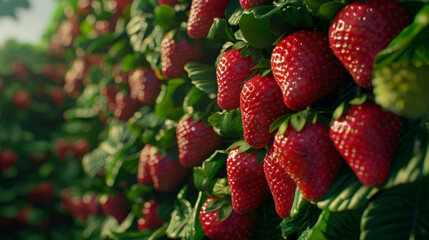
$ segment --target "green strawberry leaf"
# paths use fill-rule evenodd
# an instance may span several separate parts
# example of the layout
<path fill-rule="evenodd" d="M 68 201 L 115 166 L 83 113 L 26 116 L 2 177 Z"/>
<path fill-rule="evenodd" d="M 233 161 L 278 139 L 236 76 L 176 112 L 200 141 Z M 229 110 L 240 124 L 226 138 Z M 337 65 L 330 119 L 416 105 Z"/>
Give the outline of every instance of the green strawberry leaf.
<path fill-rule="evenodd" d="M 238 139 L 243 137 L 243 129 L 242 124 L 241 113 L 239 109 L 236 110 L 217 112 L 209 116 L 208 121 L 214 128 L 217 133 L 222 136 L 229 138 Z"/>
<path fill-rule="evenodd" d="M 245 142 L 245 140 L 239 140 L 235 142 L 229 146 L 226 150 L 226 151 L 230 151 L 244 144 Z"/>
<path fill-rule="evenodd" d="M 228 41 L 235 42 L 236 40 L 233 33 L 232 29 L 228 26 L 226 20 L 224 19 L 219 18 L 215 18 L 208 34 L 207 39 L 214 41 L 224 42 Z"/>
<path fill-rule="evenodd" d="M 214 99 L 217 93 L 217 89 L 216 68 L 213 66 L 200 63 L 187 63 L 184 68 L 187 72 L 189 77 L 192 81 L 192 84 L 199 89 L 207 94 L 208 94 L 209 98 Z"/>
<path fill-rule="evenodd" d="M 272 123 L 270 127 L 269 131 L 272 132 L 279 128 L 285 121 L 289 121 L 290 117 L 290 114 L 286 115 L 285 115 L 279 118 Z M 283 132 L 284 134 L 284 131 Z"/>
<path fill-rule="evenodd" d="M 347 102 L 343 102 L 334 110 L 333 117 L 336 121 L 338 119 L 344 114 L 345 114 L 346 111 L 348 107 L 348 103 Z"/>
<path fill-rule="evenodd" d="M 204 112 L 209 104 L 211 100 L 209 99 L 207 94 L 198 88 L 194 86 L 194 88 L 193 86 L 185 97 L 183 103 L 183 108 L 185 113 L 190 114 L 200 111 L 200 112 Z"/>
<path fill-rule="evenodd" d="M 193 171 L 193 181 L 196 188 L 197 189 L 202 192 L 207 191 L 209 183 L 209 179 L 207 177 L 203 168 L 201 167 L 195 167 Z"/>
<path fill-rule="evenodd" d="M 278 37 L 267 27 L 269 22 L 269 16 L 264 18 L 256 18 L 254 12 L 259 8 L 261 8 L 265 6 L 260 6 L 262 7 L 257 7 L 250 10 L 246 10 L 241 17 L 239 24 L 241 32 L 243 36 L 250 45 L 256 48 L 261 49 L 267 48 L 271 47 L 273 43 Z"/>
<path fill-rule="evenodd" d="M 221 199 L 214 199 L 208 203 L 206 207 L 206 212 L 210 212 L 219 210 L 225 203 L 225 200 Z"/>
<path fill-rule="evenodd" d="M 201 192 L 200 191 L 198 197 L 190 214 L 190 217 L 187 222 L 186 230 L 185 239 L 196 240 L 202 240 L 204 237 L 204 233 L 202 229 L 201 223 L 199 219 L 199 213 L 202 206 L 208 197 L 207 195 Z"/>
<path fill-rule="evenodd" d="M 361 225 L 361 239 L 427 239 L 429 236 L 429 206 L 427 203 L 429 200 L 429 183 L 427 178 L 425 178 L 409 184 L 400 185 L 385 191 L 380 192 L 369 205 L 362 216 Z"/>
<path fill-rule="evenodd" d="M 227 158 L 228 154 L 226 151 L 220 150 L 216 150 L 211 156 L 202 163 L 202 167 L 208 179 L 211 180 L 214 178 L 217 173 L 225 163 Z"/>
<path fill-rule="evenodd" d="M 227 204 L 223 204 L 219 210 L 218 211 L 219 220 L 222 221 L 226 220 L 231 214 L 233 210 L 232 205 L 231 203 Z"/>
<path fill-rule="evenodd" d="M 349 103 L 349 104 L 354 105 L 361 105 L 366 102 L 369 97 L 367 96 L 369 95 L 364 94 L 362 95 L 361 96 L 351 100 Z"/>
<path fill-rule="evenodd" d="M 227 178 L 220 178 L 213 181 L 211 182 L 212 186 L 212 195 L 223 199 L 230 199 L 231 193 L 230 187 L 229 187 Z"/>
<path fill-rule="evenodd" d="M 155 107 L 155 113 L 161 118 L 166 118 L 174 120 L 178 120 L 182 117 L 183 113 L 183 109 L 181 104 L 183 101 L 190 88 L 188 82 L 184 79 L 176 78 L 178 79 L 174 79 L 168 80 L 166 85 L 162 85 L 161 91 L 157 100 Z"/>
<path fill-rule="evenodd" d="M 282 220 L 278 215 L 275 209 L 274 201 L 270 198 L 266 199 L 256 211 L 256 213 L 259 217 L 253 234 L 251 240 L 257 240 L 262 239 L 271 240 L 282 239 L 282 235 L 281 230 L 279 226 Z"/>
<path fill-rule="evenodd" d="M 321 5 L 316 14 L 317 17 L 324 20 L 329 20 L 335 17 L 335 16 L 339 10 L 345 6 L 345 4 L 339 1 L 331 1 Z"/>
<path fill-rule="evenodd" d="M 173 26 L 177 24 L 175 20 L 175 12 L 173 7 L 168 5 L 163 4 L 156 7 L 154 11 L 155 15 L 155 18 L 154 23 L 162 28 L 165 32 L 172 28 Z"/>
<path fill-rule="evenodd" d="M 251 150 L 251 147 L 248 143 L 244 141 L 240 146 L 240 147 L 238 151 L 239 154 L 243 153 L 249 150 L 250 148 Z"/>
<path fill-rule="evenodd" d="M 354 239 L 358 240 L 360 235 L 360 222 L 361 218 L 366 206 L 359 208 L 361 209 L 346 211 L 336 212 L 332 212 L 328 210 L 324 210 L 321 214 L 318 221 L 310 231 L 307 239 L 335 239 L 339 240 L 344 239 Z"/>
<path fill-rule="evenodd" d="M 237 41 L 232 47 L 232 49 L 236 50 L 244 48 L 246 45 L 247 47 L 247 43 L 243 41 Z"/>
<path fill-rule="evenodd" d="M 256 158 L 258 163 L 261 164 L 265 163 L 264 162 L 264 160 L 266 155 L 267 149 L 265 148 L 261 148 L 263 149 L 258 149 L 257 152 L 257 158 Z"/>
<path fill-rule="evenodd" d="M 188 189 L 188 186 L 184 186 L 180 191 L 178 195 L 174 206 L 174 210 L 171 214 L 171 219 L 166 230 L 166 235 L 170 238 L 181 238 L 185 236 L 186 232 L 186 228 L 191 215 L 193 209 L 191 204 L 186 198 L 187 193 Z"/>

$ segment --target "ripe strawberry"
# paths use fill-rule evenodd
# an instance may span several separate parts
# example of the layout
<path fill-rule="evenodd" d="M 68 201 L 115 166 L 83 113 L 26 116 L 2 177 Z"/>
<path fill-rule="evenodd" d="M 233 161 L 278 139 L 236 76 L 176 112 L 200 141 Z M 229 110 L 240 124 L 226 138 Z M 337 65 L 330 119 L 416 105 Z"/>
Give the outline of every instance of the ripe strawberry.
<path fill-rule="evenodd" d="M 137 180 L 140 184 L 149 186 L 153 184 L 152 179 L 150 174 L 149 163 L 151 155 L 151 150 L 152 146 L 150 144 L 146 144 L 143 148 L 140 155 L 137 172 Z"/>
<path fill-rule="evenodd" d="M 157 77 L 152 69 L 147 67 L 137 69 L 131 72 L 128 78 L 128 82 L 129 84 L 131 97 L 138 100 L 143 104 L 154 104 L 160 90 L 161 85 L 161 81 Z"/>
<path fill-rule="evenodd" d="M 140 231 L 147 230 L 152 230 L 160 228 L 163 224 L 163 219 L 159 216 L 157 212 L 160 205 L 160 202 L 156 200 L 152 199 L 143 203 L 142 212 L 144 218 L 140 218 L 138 221 L 138 226 Z"/>
<path fill-rule="evenodd" d="M 51 203 L 54 199 L 54 191 L 55 191 L 53 183 L 48 181 L 44 181 L 46 182 L 41 182 L 38 184 L 32 187 L 29 192 L 29 198 L 31 202 L 42 204 L 46 204 Z"/>
<path fill-rule="evenodd" d="M 246 240 L 250 239 L 253 233 L 256 226 L 257 219 L 253 215 L 249 214 L 239 214 L 233 210 L 229 217 L 221 222 L 219 218 L 218 210 L 212 211 L 206 211 L 207 205 L 212 201 L 216 199 L 215 197 L 209 197 L 202 206 L 200 210 L 199 217 L 202 227 L 204 233 L 209 239 L 218 240 Z"/>
<path fill-rule="evenodd" d="M 330 28 L 329 41 L 332 49 L 336 55 L 350 73 L 358 85 L 368 89 L 372 89 L 372 72 L 374 59 L 377 53 L 387 47 L 390 42 L 410 23 L 410 18 L 404 6 L 394 0 L 388 0 L 372 1 L 366 0 L 364 1 L 357 1 L 346 6 L 338 12 Z"/>
<path fill-rule="evenodd" d="M 267 5 L 273 2 L 270 0 L 240 0 L 240 2 L 241 6 L 245 9 L 247 9 L 263 5 Z"/>
<path fill-rule="evenodd" d="M 390 112 L 385 111 L 379 106 L 372 102 L 365 102 L 364 104 L 356 106 L 350 106 L 345 114 L 333 122 L 331 126 L 330 134 L 335 146 L 345 159 L 362 183 L 371 187 L 375 187 L 381 185 L 387 178 L 392 160 L 400 134 L 400 120 L 398 116 Z"/>
<path fill-rule="evenodd" d="M 68 204 L 69 204 L 69 210 L 72 215 L 76 218 L 82 221 L 86 221 L 88 217 L 88 213 L 83 203 L 82 199 L 76 196 L 75 197 L 71 197 Z"/>
<path fill-rule="evenodd" d="M 98 215 L 100 211 L 100 206 L 98 202 L 98 196 L 95 194 L 91 194 L 87 193 L 89 194 L 85 194 L 82 199 L 82 202 L 87 213 L 90 214 L 94 215 Z"/>
<path fill-rule="evenodd" d="M 165 156 L 161 156 L 161 152 L 157 151 L 156 153 L 151 153 L 152 155 L 150 158 L 149 163 L 150 175 L 151 175 L 155 190 L 162 192 L 171 192 L 175 190 L 182 183 L 185 178 L 189 175 L 190 169 L 183 167 L 177 160 L 171 159 L 171 155 L 167 154 Z"/>
<path fill-rule="evenodd" d="M 54 149 L 57 156 L 58 160 L 63 161 L 64 161 L 72 154 L 72 150 L 73 146 L 69 141 L 62 139 L 57 139 L 54 144 Z"/>
<path fill-rule="evenodd" d="M 72 65 L 65 75 L 64 81 L 65 81 L 64 89 L 66 93 L 67 93 L 72 97 L 74 98 L 78 96 L 82 90 L 84 83 L 84 79 L 88 70 L 88 66 L 83 59 L 78 58 L 74 61 Z"/>
<path fill-rule="evenodd" d="M 60 107 L 64 106 L 65 102 L 65 97 L 63 88 L 59 87 L 56 87 L 52 88 L 49 94 L 50 94 L 51 99 L 55 106 Z"/>
<path fill-rule="evenodd" d="M 204 159 L 218 148 L 222 142 L 222 138 L 218 135 L 215 132 L 211 126 L 206 126 L 201 118 L 196 122 L 193 121 L 192 117 L 188 117 L 190 118 L 180 120 L 176 129 L 177 141 L 179 153 L 179 159 L 183 166 L 187 167 L 191 167 L 200 164 Z"/>
<path fill-rule="evenodd" d="M 240 93 L 244 82 L 253 72 L 251 69 L 255 64 L 250 56 L 244 57 L 240 57 L 241 50 L 236 50 L 232 49 L 224 52 L 224 53 L 218 62 L 217 68 L 218 98 L 217 100 L 220 107 L 225 110 L 232 110 L 238 108 L 240 105 Z"/>
<path fill-rule="evenodd" d="M 12 101 L 19 109 L 24 110 L 28 109 L 28 108 L 30 105 L 32 98 L 29 92 L 25 90 L 22 90 L 15 93 L 12 99 Z"/>
<path fill-rule="evenodd" d="M 269 195 L 269 188 L 266 181 L 263 168 L 263 164 L 258 163 L 256 157 L 258 152 L 248 153 L 245 152 L 240 154 L 238 152 L 239 148 L 238 147 L 230 151 L 227 160 L 227 175 L 229 184 L 231 189 L 232 205 L 234 210 L 238 213 L 249 213 L 255 210 Z"/>
<path fill-rule="evenodd" d="M 105 98 L 107 102 L 107 106 L 109 110 L 114 111 L 114 110 L 116 106 L 116 96 L 119 91 L 119 89 L 114 85 L 108 85 L 106 86 L 100 90 L 100 94 L 105 97 Z"/>
<path fill-rule="evenodd" d="M 127 121 L 129 118 L 133 116 L 135 112 L 139 110 L 140 105 L 138 101 L 133 99 L 130 94 L 124 94 L 120 92 L 116 95 L 115 102 L 114 116 L 120 121 Z"/>
<path fill-rule="evenodd" d="M 304 127 L 300 132 L 296 131 L 290 124 L 283 135 L 279 135 L 279 133 L 275 136 L 274 149 L 276 155 L 287 174 L 291 177 L 306 199 L 310 201 L 314 201 L 320 199 L 324 194 L 333 180 L 341 164 L 342 160 L 340 155 L 335 148 L 329 136 L 329 130 L 319 123 L 313 124 L 307 122 Z"/>
<path fill-rule="evenodd" d="M 240 99 L 240 109 L 242 113 L 242 118 L 244 134 L 244 138 L 247 143 L 254 148 L 261 148 L 269 144 L 272 140 L 275 134 L 269 132 L 270 125 L 281 116 L 291 112 L 284 104 L 281 90 L 271 74 L 263 77 L 257 75 L 245 83 L 241 92 Z"/>
<path fill-rule="evenodd" d="M 290 213 L 294 200 L 296 185 L 290 177 L 282 167 L 281 164 L 275 154 L 274 148 L 270 147 L 265 157 L 263 165 L 266 179 L 270 188 L 271 193 L 275 202 L 276 211 L 281 218 L 285 218 L 289 217 Z"/>
<path fill-rule="evenodd" d="M 113 66 L 112 71 L 112 76 L 115 82 L 119 84 L 125 83 L 127 82 L 128 74 L 128 73 L 122 70 L 122 65 L 121 63 L 117 63 Z"/>
<path fill-rule="evenodd" d="M 80 158 L 91 150 L 91 147 L 86 139 L 78 139 L 73 145 L 73 152 L 74 158 L 78 159 Z"/>
<path fill-rule="evenodd" d="M 0 151 L 0 170 L 3 171 L 4 171 L 15 166 L 18 162 L 18 155 L 12 150 L 8 149 L 4 149 Z"/>
<path fill-rule="evenodd" d="M 342 79 L 345 72 L 343 67 L 330 49 L 328 39 L 323 33 L 309 30 L 302 30 L 289 35 L 285 38 L 274 48 L 271 59 L 272 72 L 283 93 L 284 102 L 291 110 L 301 110 L 333 91 Z"/>
<path fill-rule="evenodd" d="M 212 0 L 208 1 L 204 0 L 192 0 L 191 8 L 188 21 L 187 28 L 188 35 L 192 38 L 196 39 L 200 39 L 205 38 L 208 34 L 211 27 L 213 23 L 214 18 L 225 18 L 225 11 L 228 4 L 229 0 Z"/>
<path fill-rule="evenodd" d="M 178 0 L 158 0 L 158 2 L 160 5 L 163 4 L 167 5 L 174 6 L 177 4 L 178 4 Z"/>
<path fill-rule="evenodd" d="M 120 192 L 115 196 L 104 196 L 100 197 L 100 201 L 101 207 L 105 215 L 113 216 L 118 222 L 118 223 L 122 223 L 122 222 L 127 216 L 129 212 L 129 208 L 124 193 Z"/>
<path fill-rule="evenodd" d="M 202 44 L 197 40 L 192 43 L 188 42 L 185 37 L 181 38 L 172 36 L 171 31 L 163 37 L 161 44 L 161 66 L 163 75 L 168 79 L 179 77 L 187 73 L 184 69 L 185 64 L 189 62 L 198 62 L 202 58 L 203 50 Z"/>

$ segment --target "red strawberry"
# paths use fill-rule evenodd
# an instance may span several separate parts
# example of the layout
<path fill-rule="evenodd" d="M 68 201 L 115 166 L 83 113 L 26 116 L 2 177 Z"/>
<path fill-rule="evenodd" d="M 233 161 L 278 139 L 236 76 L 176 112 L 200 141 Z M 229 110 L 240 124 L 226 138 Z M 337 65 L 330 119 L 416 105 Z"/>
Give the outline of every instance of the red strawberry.
<path fill-rule="evenodd" d="M 100 94 L 106 98 L 107 104 L 108 109 L 112 111 L 115 109 L 116 105 L 116 96 L 119 91 L 119 89 L 114 85 L 108 85 L 101 89 Z"/>
<path fill-rule="evenodd" d="M 3 171 L 4 171 L 15 166 L 18 162 L 18 155 L 12 150 L 8 149 L 4 149 L 0 151 L 0 170 Z"/>
<path fill-rule="evenodd" d="M 133 116 L 135 112 L 139 110 L 140 105 L 138 101 L 133 99 L 130 94 L 124 94 L 120 92 L 116 95 L 116 97 L 114 115 L 119 121 L 126 121 L 131 117 Z"/>
<path fill-rule="evenodd" d="M 203 0 L 192 0 L 191 8 L 188 21 L 187 28 L 188 35 L 192 38 L 197 39 L 201 39 L 207 36 L 215 18 L 225 18 L 225 11 L 228 4 L 229 0 L 209 0 L 211 1 Z"/>
<path fill-rule="evenodd" d="M 73 150 L 74 158 L 78 159 L 80 158 L 91 150 L 91 147 L 86 139 L 78 139 L 73 145 Z"/>
<path fill-rule="evenodd" d="M 29 92 L 25 90 L 22 90 L 15 93 L 12 99 L 12 101 L 15 105 L 16 106 L 21 109 L 24 110 L 28 109 L 28 108 L 30 105 L 32 98 Z"/>
<path fill-rule="evenodd" d="M 279 133 L 275 136 L 274 149 L 276 155 L 286 172 L 295 182 L 305 198 L 310 201 L 314 201 L 320 199 L 324 194 L 333 180 L 341 164 L 342 160 L 340 155 L 335 148 L 329 136 L 329 130 L 317 121 L 316 124 L 306 123 L 303 129 L 299 133 L 290 124 L 283 135 L 279 135 Z"/>
<path fill-rule="evenodd" d="M 174 6 L 177 4 L 178 4 L 178 0 L 158 0 L 158 2 L 160 5 L 163 4 L 167 5 Z"/>
<path fill-rule="evenodd" d="M 331 126 L 330 134 L 335 146 L 345 159 L 362 183 L 369 186 L 374 187 L 381 185 L 387 178 L 392 160 L 400 134 L 400 120 L 398 116 L 390 112 L 385 111 L 379 106 L 372 102 L 367 102 L 358 106 L 350 106 L 345 114 L 333 122 Z"/>
<path fill-rule="evenodd" d="M 244 134 L 244 138 L 247 143 L 254 148 L 261 148 L 269 144 L 272 140 L 275 134 L 269 132 L 270 125 L 281 116 L 291 112 L 284 104 L 281 90 L 271 74 L 264 77 L 257 75 L 245 83 L 241 92 L 240 101 L 240 109 L 242 113 L 242 118 Z"/>
<path fill-rule="evenodd" d="M 247 9 L 263 5 L 267 5 L 273 2 L 270 0 L 240 0 L 240 2 L 241 6 L 245 9 Z"/>
<path fill-rule="evenodd" d="M 52 88 L 49 94 L 50 94 L 51 99 L 55 106 L 60 107 L 64 106 L 65 102 L 65 97 L 63 88 L 59 87 L 56 87 Z"/>
<path fill-rule="evenodd" d="M 4 88 L 4 82 L 1 78 L 0 80 L 0 94 L 1 94 Z"/>
<path fill-rule="evenodd" d="M 65 75 L 64 81 L 65 81 L 64 89 L 70 96 L 74 98 L 78 96 L 80 93 L 83 87 L 84 83 L 84 79 L 88 70 L 88 66 L 83 59 L 78 58 L 74 61 L 72 65 Z"/>
<path fill-rule="evenodd" d="M 127 216 L 129 212 L 129 208 L 124 194 L 121 192 L 114 196 L 104 196 L 100 197 L 100 201 L 101 207 L 105 215 L 113 216 L 118 222 L 118 223 L 122 223 L 122 222 Z"/>
<path fill-rule="evenodd" d="M 140 184 L 149 186 L 153 184 L 152 179 L 150 175 L 149 163 L 151 155 L 151 147 L 153 147 L 149 144 L 146 144 L 143 148 L 140 155 L 137 172 L 137 180 Z"/>
<path fill-rule="evenodd" d="M 147 230 L 152 230 L 160 228 L 163 224 L 163 219 L 159 216 L 157 212 L 160 205 L 160 202 L 156 200 L 152 199 L 143 203 L 142 213 L 144 217 L 145 218 L 140 218 L 138 221 L 138 226 L 140 231 Z"/>
<path fill-rule="evenodd" d="M 186 72 L 184 69 L 185 64 L 189 62 L 198 62 L 202 58 L 203 50 L 202 44 L 197 40 L 192 43 L 188 42 L 185 37 L 181 38 L 177 37 L 177 40 L 170 31 L 163 37 L 161 44 L 161 61 L 162 73 L 167 79 L 176 78 L 186 74 Z"/>
<path fill-rule="evenodd" d="M 150 68 L 143 68 L 137 69 L 131 72 L 128 79 L 130 90 L 131 97 L 139 101 L 143 104 L 154 104 L 160 90 L 161 85 L 161 81 L 156 76 L 154 71 Z"/>
<path fill-rule="evenodd" d="M 171 159 L 171 155 L 167 154 L 165 156 L 161 156 L 161 152 L 157 151 L 156 153 L 152 153 L 149 162 L 150 175 L 151 175 L 155 190 L 162 192 L 171 192 L 175 190 L 182 183 L 185 178 L 189 175 L 190 169 L 183 167 L 177 160 Z"/>
<path fill-rule="evenodd" d="M 343 67 L 331 50 L 329 45 L 328 38 L 323 33 L 310 30 L 302 30 L 289 35 L 285 38 L 274 48 L 271 59 L 272 72 L 283 93 L 284 102 L 291 110 L 301 110 L 333 91 L 342 79 L 345 72 Z"/>
<path fill-rule="evenodd" d="M 85 194 L 82 199 L 82 202 L 87 213 L 90 214 L 94 215 L 98 215 L 100 211 L 100 206 L 98 202 L 98 196 L 95 194 Z"/>
<path fill-rule="evenodd" d="M 330 44 L 333 51 L 350 73 L 358 85 L 368 89 L 372 89 L 372 72 L 374 59 L 377 53 L 387 47 L 390 42 L 410 23 L 410 18 L 404 6 L 394 0 L 386 0 L 372 1 L 366 0 L 364 1 L 357 1 L 346 6 L 338 12 L 330 28 L 329 39 Z"/>
<path fill-rule="evenodd" d="M 266 179 L 270 188 L 271 193 L 275 202 L 276 211 L 281 218 L 285 218 L 289 217 L 290 213 L 294 200 L 296 185 L 290 177 L 282 167 L 282 166 L 278 159 L 275 155 L 274 148 L 270 147 L 265 157 L 263 165 Z"/>
<path fill-rule="evenodd" d="M 191 116 L 189 118 L 180 120 L 177 127 L 176 131 L 178 148 L 179 152 L 179 159 L 183 166 L 187 167 L 191 167 L 199 164 L 220 146 L 222 139 L 219 135 L 217 135 L 211 126 L 206 126 L 202 119 L 194 122 Z"/>
<path fill-rule="evenodd" d="M 54 144 L 55 153 L 56 153 L 58 160 L 63 161 L 65 161 L 72 152 L 73 145 L 68 141 L 63 139 L 57 139 Z"/>
<path fill-rule="evenodd" d="M 239 214 L 233 210 L 229 217 L 221 222 L 219 218 L 218 210 L 212 211 L 206 211 L 207 205 L 212 201 L 216 199 L 215 197 L 209 197 L 202 206 L 200 210 L 199 217 L 202 227 L 204 233 L 209 239 L 216 240 L 246 240 L 250 239 L 253 233 L 256 226 L 257 219 L 253 215 L 249 214 Z"/>
<path fill-rule="evenodd" d="M 68 204 L 69 204 L 69 210 L 74 217 L 82 221 L 86 221 L 88 217 L 88 213 L 83 202 L 81 198 L 74 196 L 76 197 L 71 197 Z"/>
<path fill-rule="evenodd" d="M 38 184 L 32 187 L 29 192 L 29 200 L 35 203 L 46 204 L 51 203 L 54 199 L 54 191 L 55 191 L 53 183 L 48 181 L 44 181 L 46 182 L 41 182 Z"/>
<path fill-rule="evenodd" d="M 219 60 L 217 66 L 218 99 L 217 100 L 220 107 L 225 110 L 232 110 L 238 108 L 240 105 L 240 93 L 244 82 L 252 73 L 251 69 L 255 64 L 250 56 L 244 57 L 240 57 L 241 50 L 236 50 L 232 49 L 225 52 Z"/>
<path fill-rule="evenodd" d="M 230 151 L 227 160 L 227 175 L 229 184 L 231 189 L 232 205 L 234 210 L 238 213 L 248 213 L 254 211 L 269 195 L 269 188 L 264 174 L 263 165 L 257 162 L 257 152 L 249 153 L 244 152 L 240 154 L 238 152 L 239 148 L 238 147 Z"/>

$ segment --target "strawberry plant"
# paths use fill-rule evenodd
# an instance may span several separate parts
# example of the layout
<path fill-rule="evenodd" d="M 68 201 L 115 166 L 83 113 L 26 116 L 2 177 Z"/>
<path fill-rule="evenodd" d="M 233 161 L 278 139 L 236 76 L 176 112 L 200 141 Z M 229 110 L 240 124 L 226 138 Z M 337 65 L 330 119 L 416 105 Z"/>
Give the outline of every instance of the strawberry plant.
<path fill-rule="evenodd" d="M 44 47 L 36 47 L 10 42 L 0 49 L 0 162 L 1 171 L 0 230 L 9 239 L 120 239 L 422 239 L 428 238 L 429 149 L 428 86 L 425 76 L 429 68 L 428 32 L 429 6 L 425 0 L 340 1 L 300 0 L 261 1 L 137 0 L 70 0 L 61 2 L 44 38 Z"/>

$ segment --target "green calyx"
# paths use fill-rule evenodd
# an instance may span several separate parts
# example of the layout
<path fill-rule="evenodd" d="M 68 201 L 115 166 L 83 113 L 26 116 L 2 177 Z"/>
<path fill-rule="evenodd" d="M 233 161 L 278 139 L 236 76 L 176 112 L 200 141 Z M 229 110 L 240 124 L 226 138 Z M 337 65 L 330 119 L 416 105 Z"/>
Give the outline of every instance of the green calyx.
<path fill-rule="evenodd" d="M 342 102 L 335 110 L 333 114 L 333 117 L 335 120 L 340 118 L 347 110 L 349 105 L 361 105 L 367 101 L 368 100 L 374 98 L 370 95 L 364 94 L 359 97 L 353 99 L 348 102 Z"/>
<path fill-rule="evenodd" d="M 307 109 L 298 112 L 282 116 L 271 124 L 270 128 L 270 132 L 272 132 L 278 129 L 278 133 L 276 134 L 282 135 L 285 133 L 289 125 L 289 124 L 298 132 L 300 132 L 304 127 L 306 123 L 309 123 L 314 124 L 318 121 L 322 123 L 323 125 L 327 125 L 327 122 L 324 116 L 321 115 L 311 109 Z"/>
<path fill-rule="evenodd" d="M 222 221 L 226 220 L 231 214 L 233 210 L 231 201 L 226 199 L 218 198 L 216 198 L 208 203 L 205 211 L 208 212 L 218 211 L 219 220 Z"/>

